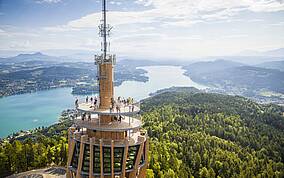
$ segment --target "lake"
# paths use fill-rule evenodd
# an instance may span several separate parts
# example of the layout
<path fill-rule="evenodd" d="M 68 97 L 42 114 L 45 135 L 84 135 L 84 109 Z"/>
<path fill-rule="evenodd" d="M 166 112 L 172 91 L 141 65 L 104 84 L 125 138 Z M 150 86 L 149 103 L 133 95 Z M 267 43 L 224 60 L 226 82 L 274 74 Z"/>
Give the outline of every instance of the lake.
<path fill-rule="evenodd" d="M 72 88 L 59 88 L 55 89 L 26 94 L 5 97 L 0 99 L 0 138 L 4 137 L 14 132 L 21 130 L 27 130 L 41 126 L 48 126 L 58 121 L 58 118 L 64 109 L 73 108 L 76 96 L 82 100 L 83 96 L 79 97 L 71 94 Z M 174 86 L 189 86 L 201 89 L 205 88 L 205 87 L 194 82 L 187 76 L 183 75 L 184 71 L 181 67 L 175 66 L 151 66 L 147 67 L 139 67 L 147 71 L 146 75 L 150 78 L 148 82 L 126 81 L 121 85 L 115 88 L 115 95 L 118 96 L 128 97 L 130 96 L 137 100 L 140 100 L 149 96 L 150 93 L 157 91 L 157 90 Z"/>

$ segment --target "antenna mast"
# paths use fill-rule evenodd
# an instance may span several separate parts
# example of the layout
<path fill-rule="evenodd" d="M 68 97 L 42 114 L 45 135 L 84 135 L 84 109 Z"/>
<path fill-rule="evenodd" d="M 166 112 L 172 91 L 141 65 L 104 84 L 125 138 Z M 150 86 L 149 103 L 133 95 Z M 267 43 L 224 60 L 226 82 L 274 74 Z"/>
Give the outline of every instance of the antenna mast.
<path fill-rule="evenodd" d="M 104 58 L 105 58 L 107 51 L 107 29 L 106 20 L 107 22 L 106 15 L 106 0 L 104 0 L 102 1 L 103 5 L 102 3 L 103 11 L 102 9 L 103 13 L 103 38 L 104 48 L 103 46 Z"/>
<path fill-rule="evenodd" d="M 99 31 L 100 37 L 104 38 L 103 39 L 101 47 L 102 46 L 101 52 L 102 50 L 103 54 L 103 59 L 106 60 L 107 56 L 107 52 L 109 51 L 108 47 L 108 43 L 107 38 L 110 34 L 110 32 L 112 28 L 108 23 L 107 25 L 107 12 L 106 8 L 107 8 L 106 0 L 102 0 L 102 18 L 101 23 L 99 27 L 100 33 Z"/>

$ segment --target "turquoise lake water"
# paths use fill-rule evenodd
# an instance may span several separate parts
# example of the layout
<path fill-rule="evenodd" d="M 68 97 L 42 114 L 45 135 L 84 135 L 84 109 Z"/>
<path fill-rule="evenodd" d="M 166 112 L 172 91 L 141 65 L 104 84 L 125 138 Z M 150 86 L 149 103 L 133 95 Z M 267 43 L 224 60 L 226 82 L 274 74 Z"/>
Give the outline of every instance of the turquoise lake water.
<path fill-rule="evenodd" d="M 55 89 L 26 94 L 5 97 L 0 99 L 0 138 L 21 130 L 26 130 L 42 126 L 47 126 L 57 122 L 61 112 L 65 109 L 73 108 L 75 98 L 78 97 L 71 94 L 71 88 L 58 88 L 60 89 Z M 148 71 L 146 75 L 149 77 L 149 81 L 144 83 L 145 82 L 127 81 L 122 83 L 119 87 L 115 87 L 115 95 L 120 96 L 127 97 L 131 96 L 138 100 L 148 97 L 150 93 L 154 92 L 160 89 L 167 88 L 173 86 L 192 86 L 201 89 L 205 87 L 194 82 L 188 77 L 183 74 L 184 70 L 180 67 L 174 66 L 152 66 L 148 67 L 140 67 Z M 78 98 L 82 99 L 82 96 Z"/>

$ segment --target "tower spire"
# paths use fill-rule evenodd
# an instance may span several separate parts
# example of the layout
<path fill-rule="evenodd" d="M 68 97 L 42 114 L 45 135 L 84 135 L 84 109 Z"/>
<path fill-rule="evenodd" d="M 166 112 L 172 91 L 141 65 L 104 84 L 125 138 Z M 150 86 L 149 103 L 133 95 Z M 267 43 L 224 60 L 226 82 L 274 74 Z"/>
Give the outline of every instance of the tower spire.
<path fill-rule="evenodd" d="M 104 56 L 105 58 L 107 51 L 107 28 L 106 21 L 107 23 L 106 8 L 106 0 L 103 0 L 102 3 L 103 3 L 102 8 L 103 6 L 103 37 L 104 49 L 103 47 Z"/>
<path fill-rule="evenodd" d="M 103 51 L 103 56 L 104 60 L 106 60 L 107 54 L 108 50 L 109 51 L 108 47 L 108 43 L 109 43 L 106 38 L 110 36 L 110 32 L 112 28 L 108 23 L 107 25 L 107 4 L 106 0 L 102 0 L 102 18 L 101 23 L 99 27 L 100 33 L 100 37 L 102 37 L 103 38 L 101 48 L 102 53 Z"/>

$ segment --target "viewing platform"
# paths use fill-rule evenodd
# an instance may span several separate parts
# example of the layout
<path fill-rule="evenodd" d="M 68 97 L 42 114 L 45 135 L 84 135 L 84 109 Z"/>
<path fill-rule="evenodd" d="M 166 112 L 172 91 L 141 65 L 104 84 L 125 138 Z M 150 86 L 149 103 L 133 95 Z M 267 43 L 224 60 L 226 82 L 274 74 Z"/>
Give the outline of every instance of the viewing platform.
<path fill-rule="evenodd" d="M 92 145 L 94 145 L 98 146 L 101 144 L 104 146 L 109 147 L 112 145 L 112 141 L 115 147 L 124 147 L 127 145 L 131 146 L 138 145 L 146 141 L 147 135 L 147 131 L 142 129 L 140 129 L 135 132 L 130 133 L 130 135 L 126 137 L 125 138 L 125 139 L 114 140 L 110 139 L 98 139 L 87 137 L 86 134 L 85 130 L 78 130 L 72 133 L 71 132 L 70 138 L 76 141 L 76 142 L 80 142 L 82 141 L 81 137 L 84 137 L 84 144 L 89 144 L 91 143 L 91 139 L 93 139 L 92 141 Z"/>
<path fill-rule="evenodd" d="M 139 102 L 131 104 L 116 103 L 114 108 L 113 109 L 109 108 L 110 109 L 98 109 L 98 106 L 95 105 L 90 102 L 86 103 L 87 102 L 82 102 L 84 103 L 79 103 L 77 109 L 79 112 L 83 112 L 95 114 L 104 115 L 129 115 L 138 114 L 140 111 L 140 104 Z"/>
<path fill-rule="evenodd" d="M 139 118 L 132 117 L 128 116 L 121 116 L 121 121 L 118 117 L 117 119 L 112 121 L 113 122 L 105 123 L 101 123 L 99 118 L 97 114 L 92 114 L 90 119 L 86 118 L 83 121 L 82 116 L 80 116 L 74 119 L 74 123 L 79 126 L 82 127 L 92 130 L 103 131 L 125 131 L 137 129 L 141 127 L 142 123 L 141 119 Z"/>

